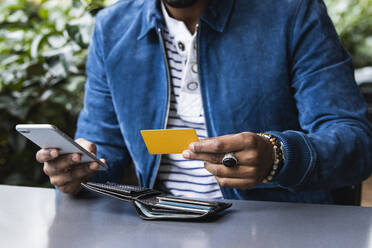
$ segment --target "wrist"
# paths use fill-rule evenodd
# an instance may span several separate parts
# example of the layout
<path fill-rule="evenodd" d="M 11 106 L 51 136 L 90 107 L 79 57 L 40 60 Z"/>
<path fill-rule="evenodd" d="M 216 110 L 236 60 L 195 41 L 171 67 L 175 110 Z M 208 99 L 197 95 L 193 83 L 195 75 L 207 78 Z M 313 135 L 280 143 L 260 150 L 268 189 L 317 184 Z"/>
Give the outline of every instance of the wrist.
<path fill-rule="evenodd" d="M 267 139 L 267 141 L 271 144 L 272 148 L 273 163 L 269 172 L 266 176 L 262 181 L 262 183 L 267 183 L 273 180 L 277 174 L 278 174 L 284 163 L 285 158 L 284 155 L 284 151 L 282 142 L 276 137 L 270 134 L 266 133 L 258 133 L 257 135 Z"/>

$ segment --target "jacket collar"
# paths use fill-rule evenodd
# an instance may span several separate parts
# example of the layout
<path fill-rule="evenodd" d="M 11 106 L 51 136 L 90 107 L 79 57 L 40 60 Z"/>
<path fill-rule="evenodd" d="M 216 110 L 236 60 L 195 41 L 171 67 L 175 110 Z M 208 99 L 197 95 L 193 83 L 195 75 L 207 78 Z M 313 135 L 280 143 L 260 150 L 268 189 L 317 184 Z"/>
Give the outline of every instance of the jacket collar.
<path fill-rule="evenodd" d="M 202 22 L 203 21 L 216 31 L 223 32 L 226 26 L 230 16 L 235 0 L 210 0 L 210 4 L 204 13 L 201 17 Z M 137 39 L 141 39 L 148 34 L 150 30 L 157 28 L 161 28 L 164 24 L 160 6 L 160 0 L 143 0 L 142 8 L 142 12 L 141 29 L 139 35 Z"/>

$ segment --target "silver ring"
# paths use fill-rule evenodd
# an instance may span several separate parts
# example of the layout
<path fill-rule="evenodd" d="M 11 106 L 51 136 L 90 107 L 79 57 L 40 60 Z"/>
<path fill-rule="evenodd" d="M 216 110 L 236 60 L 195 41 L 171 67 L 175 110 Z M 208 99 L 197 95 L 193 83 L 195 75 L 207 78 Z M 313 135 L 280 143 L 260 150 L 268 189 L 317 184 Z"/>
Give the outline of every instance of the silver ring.
<path fill-rule="evenodd" d="M 222 160 L 222 164 L 223 164 L 228 167 L 234 167 L 238 165 L 238 161 L 234 154 L 232 153 L 228 153 L 226 154 L 225 154 Z"/>

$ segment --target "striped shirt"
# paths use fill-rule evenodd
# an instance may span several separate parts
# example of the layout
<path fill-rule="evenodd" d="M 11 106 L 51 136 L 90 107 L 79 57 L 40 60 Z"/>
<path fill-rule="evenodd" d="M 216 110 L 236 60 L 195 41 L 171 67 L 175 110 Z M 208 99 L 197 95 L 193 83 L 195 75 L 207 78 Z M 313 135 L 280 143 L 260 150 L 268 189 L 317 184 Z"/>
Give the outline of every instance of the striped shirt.
<path fill-rule="evenodd" d="M 187 41 L 181 38 L 184 43 L 184 49 L 178 45 L 180 40 L 175 37 L 169 28 L 169 16 L 165 17 L 168 28 L 163 29 L 163 35 L 168 61 L 171 79 L 171 91 L 170 108 L 167 125 L 167 129 L 176 129 L 191 128 L 195 129 L 199 138 L 207 138 L 207 132 L 205 124 L 204 114 L 202 108 L 198 74 L 196 70 L 197 66 L 196 59 L 196 35 L 193 36 L 189 33 L 191 39 Z M 205 169 L 203 161 L 187 160 L 182 157 L 182 154 L 170 154 L 162 156 L 157 178 L 157 187 L 176 196 L 202 198 L 208 198 L 219 199 L 223 197 L 218 184 L 214 176 Z M 191 82 L 193 84 L 191 88 L 186 84 Z M 189 32 L 183 22 L 185 31 Z M 179 22 L 173 18 L 171 22 Z M 190 42 L 189 44 L 185 44 L 185 42 Z M 193 49 L 193 51 L 188 50 Z"/>

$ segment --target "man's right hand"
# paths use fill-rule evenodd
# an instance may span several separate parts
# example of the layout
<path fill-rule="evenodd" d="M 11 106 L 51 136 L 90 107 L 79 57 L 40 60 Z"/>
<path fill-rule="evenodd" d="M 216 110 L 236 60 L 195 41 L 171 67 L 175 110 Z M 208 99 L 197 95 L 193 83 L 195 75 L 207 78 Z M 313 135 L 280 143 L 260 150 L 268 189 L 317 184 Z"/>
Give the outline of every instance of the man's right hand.
<path fill-rule="evenodd" d="M 77 194 L 81 189 L 80 183 L 87 180 L 95 174 L 98 170 L 99 166 L 97 162 L 93 162 L 81 164 L 79 164 L 81 160 L 81 154 L 77 153 L 68 154 L 60 155 L 58 149 L 51 148 L 49 149 L 43 149 L 39 150 L 36 154 L 36 160 L 41 163 L 44 163 L 43 169 L 45 174 L 49 176 L 51 184 L 59 188 L 62 192 L 70 194 Z M 96 155 L 96 145 L 84 139 L 81 138 L 76 140 L 76 142 L 88 151 L 95 155 Z M 104 159 L 100 159 L 104 162 L 105 163 Z"/>

